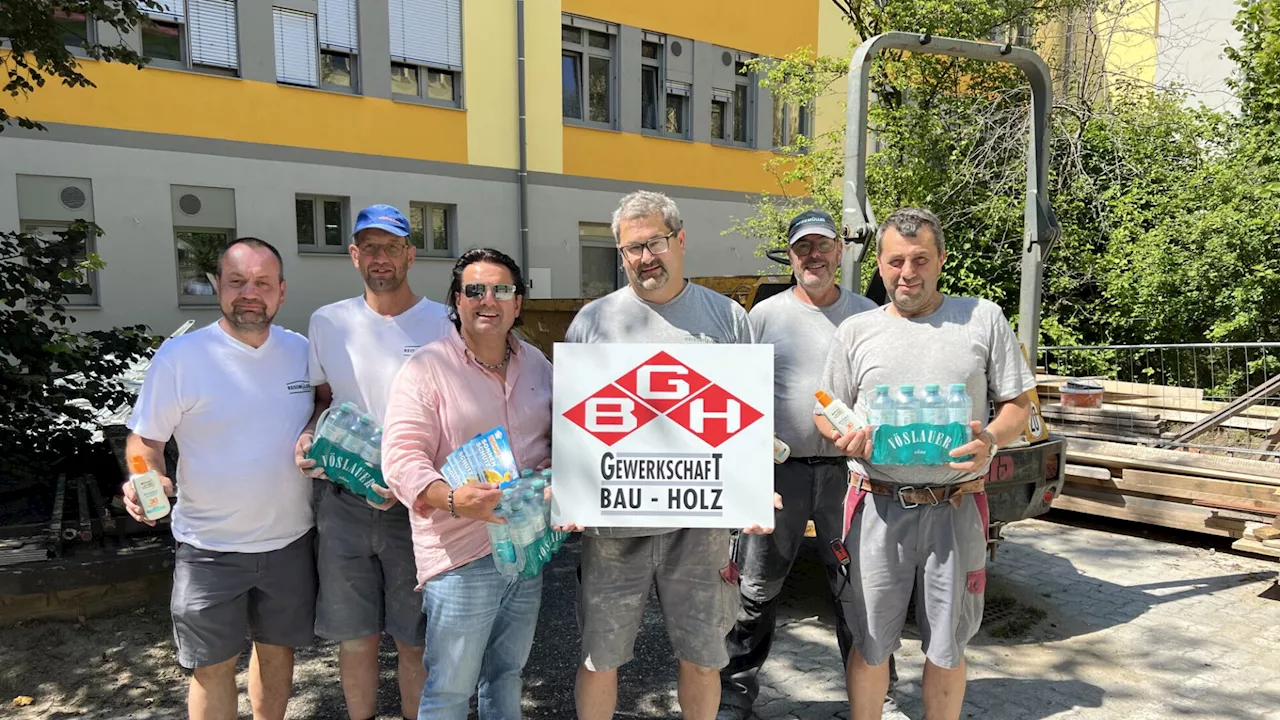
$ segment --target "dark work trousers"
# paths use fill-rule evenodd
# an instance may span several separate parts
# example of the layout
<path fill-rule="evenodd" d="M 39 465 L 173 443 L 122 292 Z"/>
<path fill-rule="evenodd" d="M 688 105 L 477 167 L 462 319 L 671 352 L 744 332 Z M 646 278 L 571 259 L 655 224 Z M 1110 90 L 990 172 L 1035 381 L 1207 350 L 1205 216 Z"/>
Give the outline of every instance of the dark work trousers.
<path fill-rule="evenodd" d="M 746 718 L 759 692 L 757 675 L 769 654 L 775 631 L 777 599 L 803 542 L 808 520 L 814 520 L 819 553 L 824 564 L 837 622 L 837 635 L 842 658 L 846 665 L 852 642 L 852 636 L 838 599 L 842 585 L 846 582 L 830 544 L 832 540 L 842 540 L 842 507 L 848 484 L 848 473 L 845 458 L 792 458 L 775 467 L 775 489 L 782 497 L 783 509 L 775 512 L 775 528 L 771 535 L 741 535 L 738 553 L 740 576 L 741 606 L 734 626 L 726 638 L 731 661 L 721 672 L 721 707 Z"/>

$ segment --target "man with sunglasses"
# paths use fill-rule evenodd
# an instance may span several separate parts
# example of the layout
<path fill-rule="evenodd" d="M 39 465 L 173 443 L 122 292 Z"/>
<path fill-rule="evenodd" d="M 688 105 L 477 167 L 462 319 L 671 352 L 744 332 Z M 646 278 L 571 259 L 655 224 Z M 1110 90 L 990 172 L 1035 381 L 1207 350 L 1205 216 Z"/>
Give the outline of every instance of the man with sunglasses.
<path fill-rule="evenodd" d="M 316 611 L 315 634 L 339 643 L 339 670 L 350 720 L 375 718 L 379 674 L 378 651 L 382 631 L 392 636 L 397 648 L 401 709 L 405 718 L 415 719 L 426 672 L 422 662 L 425 627 L 417 585 L 408 509 L 388 492 L 373 486 L 387 501 L 375 505 L 333 483 L 323 482 L 317 486 L 317 504 L 319 592 Z M 311 477 L 324 478 L 323 471 L 304 455 L 310 448 L 320 413 L 330 406 L 351 402 L 383 423 L 392 381 L 405 362 L 418 348 L 439 338 L 449 327 L 445 305 L 416 295 L 406 277 L 415 260 L 415 247 L 408 242 L 410 224 L 394 206 L 380 204 L 364 208 L 357 217 L 349 254 L 365 285 L 363 294 L 319 308 L 310 320 L 310 381 L 316 391 L 315 415 L 296 443 L 295 461 Z"/>
<path fill-rule="evenodd" d="M 792 449 L 789 459 L 775 467 L 775 489 L 782 497 L 782 509 L 776 510 L 773 534 L 745 536 L 739 545 L 741 606 L 727 640 L 731 660 L 721 673 L 721 705 L 718 720 L 746 720 L 759 691 L 757 674 L 767 658 L 775 631 L 777 599 L 803 541 L 808 521 L 813 519 L 836 613 L 837 633 L 842 659 L 846 659 L 853 639 L 838 599 L 844 576 L 831 542 L 842 540 L 842 508 L 848 477 L 845 456 L 824 439 L 812 420 L 814 399 L 836 329 L 845 318 L 876 307 L 872 301 L 836 286 L 835 271 L 841 266 L 842 246 L 833 217 L 820 210 L 809 210 L 794 216 L 787 231 L 788 255 L 796 285 L 754 306 L 749 315 L 756 341 L 775 346 L 775 434 Z"/>
<path fill-rule="evenodd" d="M 721 575 L 730 563 L 730 532 L 722 529 L 586 528 L 583 539 L 578 605 L 582 644 L 576 690 L 578 720 L 606 720 L 614 715 L 617 698 L 617 668 L 630 660 L 650 588 L 655 582 L 670 641 L 679 662 L 678 695 L 682 712 L 687 720 L 713 720 L 719 703 L 720 687 L 718 672 L 728 661 L 724 637 L 733 623 L 738 605 L 738 589 Z M 676 205 L 662 193 L 641 191 L 625 196 L 613 216 L 612 229 L 630 285 L 588 304 L 576 315 L 567 332 L 565 341 L 585 343 L 752 343 L 753 335 L 745 310 L 731 299 L 683 278 L 686 237 Z"/>
<path fill-rule="evenodd" d="M 466 251 L 455 264 L 448 299 L 451 326 L 441 339 L 417 351 L 396 378 L 388 406 L 383 448 L 385 477 L 398 498 L 410 508 L 418 579 L 426 621 L 425 662 L 429 672 L 418 715 L 433 720 L 466 720 L 473 695 L 483 720 L 518 720 L 521 716 L 522 672 L 532 647 L 541 601 L 542 577 L 503 576 L 494 563 L 487 527 L 504 492 L 491 482 L 473 482 L 454 487 L 440 473 L 450 453 L 478 434 L 503 426 L 518 468 L 542 469 L 551 465 L 552 367 L 545 355 L 510 331 L 519 321 L 525 291 L 520 266 L 507 254 L 488 247 Z"/>

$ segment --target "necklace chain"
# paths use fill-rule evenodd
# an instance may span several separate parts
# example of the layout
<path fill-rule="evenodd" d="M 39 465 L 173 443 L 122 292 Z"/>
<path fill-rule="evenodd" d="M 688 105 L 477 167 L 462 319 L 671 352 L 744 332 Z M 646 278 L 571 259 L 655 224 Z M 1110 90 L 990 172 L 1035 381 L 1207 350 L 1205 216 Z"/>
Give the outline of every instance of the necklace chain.
<path fill-rule="evenodd" d="M 499 364 L 489 364 L 481 360 L 473 352 L 473 356 L 478 364 L 487 369 L 494 371 L 500 370 L 505 367 L 509 360 L 511 355 L 511 348 L 509 344 L 506 347 L 504 359 Z"/>

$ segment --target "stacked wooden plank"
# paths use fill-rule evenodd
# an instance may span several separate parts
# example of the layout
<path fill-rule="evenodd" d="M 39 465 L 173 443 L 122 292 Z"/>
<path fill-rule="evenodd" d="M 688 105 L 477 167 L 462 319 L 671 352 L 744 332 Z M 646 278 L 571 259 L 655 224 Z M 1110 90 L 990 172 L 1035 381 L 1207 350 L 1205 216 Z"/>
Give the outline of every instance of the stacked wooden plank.
<path fill-rule="evenodd" d="M 1253 536 L 1255 529 L 1274 525 L 1280 515 L 1280 464 L 1221 456 L 1146 447 L 1130 444 L 1072 437 L 1067 442 L 1066 486 L 1054 503 L 1056 508 L 1233 538 L 1236 548 L 1280 558 L 1280 547 Z"/>
<path fill-rule="evenodd" d="M 1226 407 L 1229 403 L 1205 400 L 1203 389 L 1154 384 L 1126 382 L 1104 379 L 1095 379 L 1103 385 L 1104 392 L 1102 410 L 1113 412 L 1149 412 L 1161 422 L 1161 431 L 1166 430 L 1165 423 L 1195 423 Z M 1280 405 L 1257 404 L 1222 422 L 1223 427 L 1260 433 L 1270 432 L 1280 419 Z M 1073 378 L 1037 372 L 1037 393 L 1045 409 L 1060 407 L 1060 385 Z M 1046 420 L 1053 424 L 1052 420 L 1046 412 Z"/>

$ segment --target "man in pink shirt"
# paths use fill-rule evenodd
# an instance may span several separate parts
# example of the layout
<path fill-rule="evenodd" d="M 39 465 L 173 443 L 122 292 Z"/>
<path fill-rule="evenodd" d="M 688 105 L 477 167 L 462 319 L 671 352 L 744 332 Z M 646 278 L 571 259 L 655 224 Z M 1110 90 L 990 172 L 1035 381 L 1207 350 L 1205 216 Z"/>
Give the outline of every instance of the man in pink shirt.
<path fill-rule="evenodd" d="M 390 488 L 410 512 L 417 576 L 427 622 L 424 663 L 428 671 L 418 717 L 433 720 L 465 720 L 477 685 L 480 720 L 519 720 L 523 670 L 533 641 L 541 596 L 541 576 L 509 578 L 499 574 L 493 560 L 485 522 L 496 522 L 493 512 L 503 493 L 493 485 L 479 482 L 453 489 L 439 471 L 449 454 L 475 435 L 504 425 L 519 468 L 544 468 L 550 466 L 552 366 L 542 353 L 510 332 L 519 319 L 525 289 L 519 266 L 506 254 L 489 248 L 465 252 L 455 265 L 448 299 L 449 315 L 456 329 L 417 351 L 397 374 L 387 406 L 383 444 L 383 469 Z"/>

